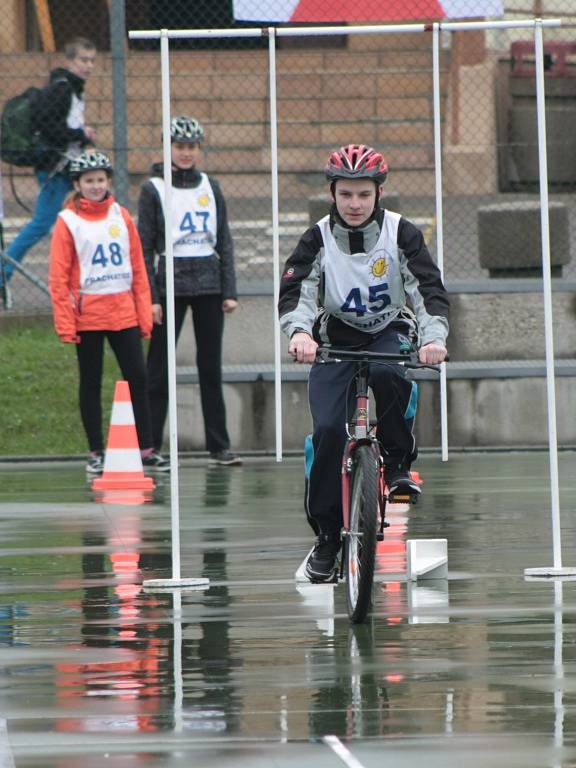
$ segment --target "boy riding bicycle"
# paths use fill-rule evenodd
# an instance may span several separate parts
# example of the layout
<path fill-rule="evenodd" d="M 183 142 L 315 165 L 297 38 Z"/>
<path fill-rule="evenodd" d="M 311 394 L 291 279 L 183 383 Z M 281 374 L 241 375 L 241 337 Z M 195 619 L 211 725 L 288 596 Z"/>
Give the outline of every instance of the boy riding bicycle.
<path fill-rule="evenodd" d="M 289 352 L 298 363 L 315 363 L 317 345 L 395 353 L 416 342 L 420 362 L 437 365 L 446 358 L 449 304 L 447 293 L 419 229 L 405 218 L 378 205 L 389 168 L 381 154 L 367 145 L 349 145 L 332 152 L 325 168 L 333 203 L 330 213 L 306 231 L 284 267 L 280 289 L 279 310 L 282 329 L 290 339 Z M 342 362 L 335 364 L 313 364 L 309 379 L 309 403 L 313 421 L 312 452 L 308 466 L 305 504 L 308 520 L 318 538 L 305 570 L 311 581 L 333 581 L 341 544 L 342 510 L 340 487 L 341 462 L 346 436 L 346 415 L 353 407 L 353 363 Z M 405 370 L 399 365 L 369 365 L 370 385 L 375 396 L 379 436 L 389 492 L 418 494 L 421 490 L 408 473 L 417 453 L 413 429 L 417 398 L 416 384 L 405 379 Z M 413 313 L 405 304 L 409 297 Z"/>

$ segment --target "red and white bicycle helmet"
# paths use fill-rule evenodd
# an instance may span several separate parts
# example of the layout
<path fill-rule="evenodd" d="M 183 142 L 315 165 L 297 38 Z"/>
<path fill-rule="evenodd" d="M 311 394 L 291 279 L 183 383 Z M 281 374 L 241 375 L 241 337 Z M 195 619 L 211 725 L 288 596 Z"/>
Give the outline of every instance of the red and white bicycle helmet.
<path fill-rule="evenodd" d="M 382 154 L 371 147 L 363 144 L 350 144 L 332 152 L 325 167 L 325 173 L 328 180 L 333 182 L 339 179 L 370 179 L 381 185 L 388 175 L 388 166 Z"/>

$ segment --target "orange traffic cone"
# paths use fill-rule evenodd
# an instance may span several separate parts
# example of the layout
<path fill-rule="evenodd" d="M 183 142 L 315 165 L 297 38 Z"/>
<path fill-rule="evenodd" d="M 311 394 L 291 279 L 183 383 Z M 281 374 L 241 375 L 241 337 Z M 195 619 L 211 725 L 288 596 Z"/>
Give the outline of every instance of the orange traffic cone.
<path fill-rule="evenodd" d="M 92 482 L 92 490 L 152 490 L 155 486 L 153 479 L 144 475 L 128 382 L 124 381 L 117 381 L 116 383 L 107 448 L 105 455 L 103 475 Z"/>

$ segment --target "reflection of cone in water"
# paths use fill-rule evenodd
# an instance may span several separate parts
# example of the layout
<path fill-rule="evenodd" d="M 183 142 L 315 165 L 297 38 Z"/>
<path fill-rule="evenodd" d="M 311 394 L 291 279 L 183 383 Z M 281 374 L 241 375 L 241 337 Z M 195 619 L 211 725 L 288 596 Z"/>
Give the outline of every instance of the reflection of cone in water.
<path fill-rule="evenodd" d="M 155 487 L 153 479 L 144 475 L 128 382 L 124 381 L 117 381 L 116 385 L 107 447 L 105 455 L 103 475 L 92 482 L 92 490 L 151 490 Z"/>

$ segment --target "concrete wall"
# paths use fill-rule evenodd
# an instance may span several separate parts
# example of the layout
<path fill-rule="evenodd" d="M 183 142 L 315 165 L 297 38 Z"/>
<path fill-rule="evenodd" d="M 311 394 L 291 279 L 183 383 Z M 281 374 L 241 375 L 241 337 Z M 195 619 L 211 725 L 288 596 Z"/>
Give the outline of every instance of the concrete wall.
<path fill-rule="evenodd" d="M 545 359 L 544 326 L 544 305 L 542 293 L 469 293 L 451 294 L 451 333 L 449 339 L 449 349 L 452 361 L 506 360 L 513 359 Z M 274 310 L 272 296 L 241 296 L 239 310 L 226 317 L 224 344 L 224 364 L 259 363 L 274 363 L 273 336 Z M 560 358 L 576 357 L 576 293 L 556 291 L 553 295 L 554 338 L 556 356 Z M 194 365 L 195 349 L 191 321 L 186 321 L 178 348 L 177 361 L 179 365 Z M 287 361 L 287 340 L 282 336 L 283 359 Z"/>
<path fill-rule="evenodd" d="M 548 440 L 546 394 L 546 378 L 529 378 L 452 380 L 448 382 L 448 437 L 451 447 L 534 447 L 547 445 Z M 275 450 L 274 386 L 272 382 L 262 381 L 254 383 L 226 384 L 225 389 L 230 437 L 235 450 Z M 284 382 L 282 390 L 283 444 L 285 450 L 302 450 L 304 437 L 311 429 L 305 382 Z M 178 421 L 181 449 L 204 450 L 204 432 L 197 384 L 179 387 L 179 408 Z M 428 381 L 419 382 L 420 396 L 416 425 L 416 432 L 419 446 L 429 448 L 440 448 L 440 405 L 438 384 Z M 556 383 L 558 442 L 560 446 L 576 446 L 576 387 L 572 377 L 558 377 Z"/>
<path fill-rule="evenodd" d="M 459 378 L 448 379 L 448 410 L 449 442 L 453 447 L 542 446 L 547 444 L 547 407 L 546 380 L 544 376 L 516 377 L 491 377 L 488 369 L 482 378 L 466 378 L 466 372 L 459 372 Z M 452 332 L 449 343 L 452 362 L 461 362 L 537 360 L 543 362 L 545 357 L 542 294 L 528 293 L 452 294 Z M 274 382 L 261 380 L 256 382 L 226 383 L 225 388 L 229 429 L 234 450 L 275 450 Z M 242 309 L 226 319 L 225 364 L 273 364 L 273 312 L 271 296 L 242 297 Z M 283 443 L 285 449 L 299 450 L 310 427 L 305 379 L 298 381 L 284 381 L 282 389 Z M 576 293 L 555 292 L 553 300 L 556 357 L 569 361 L 576 356 Z M 197 384 L 179 386 L 179 432 L 182 449 L 204 449 L 203 425 Z M 419 381 L 420 393 L 417 426 L 418 443 L 423 447 L 438 447 L 440 443 L 440 413 L 439 386 L 435 381 Z M 572 376 L 557 376 L 556 383 L 558 441 L 561 446 L 576 446 L 576 386 Z M 178 358 L 180 365 L 194 365 L 194 346 L 191 326 L 188 322 L 179 343 Z M 283 362 L 289 362 L 286 352 L 287 341 L 282 338 Z"/>
<path fill-rule="evenodd" d="M 463 293 L 451 295 L 451 333 L 449 339 L 449 350 L 453 361 L 537 359 L 543 360 L 545 356 L 544 321 L 544 303 L 542 293 Z M 561 358 L 572 358 L 576 356 L 576 294 L 569 292 L 555 292 L 553 296 L 554 342 L 555 356 Z"/>

